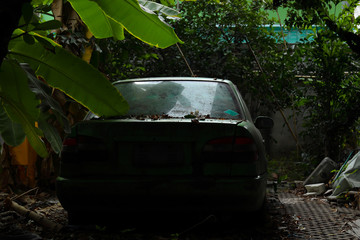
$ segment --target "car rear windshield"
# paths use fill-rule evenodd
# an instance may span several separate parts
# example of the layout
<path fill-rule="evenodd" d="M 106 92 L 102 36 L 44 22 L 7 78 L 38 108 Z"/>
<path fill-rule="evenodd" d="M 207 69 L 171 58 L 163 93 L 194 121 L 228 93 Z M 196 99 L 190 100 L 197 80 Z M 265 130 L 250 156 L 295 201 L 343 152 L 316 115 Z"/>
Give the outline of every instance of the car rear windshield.
<path fill-rule="evenodd" d="M 237 99 L 234 94 L 234 92 L 227 83 L 206 81 L 139 81 L 137 82 L 120 82 L 115 85 L 119 90 L 128 102 L 130 107 L 127 115 L 135 116 L 158 115 L 166 115 L 169 117 L 180 118 L 188 116 L 200 116 L 212 118 L 237 119 L 243 119 L 243 114 Z"/>

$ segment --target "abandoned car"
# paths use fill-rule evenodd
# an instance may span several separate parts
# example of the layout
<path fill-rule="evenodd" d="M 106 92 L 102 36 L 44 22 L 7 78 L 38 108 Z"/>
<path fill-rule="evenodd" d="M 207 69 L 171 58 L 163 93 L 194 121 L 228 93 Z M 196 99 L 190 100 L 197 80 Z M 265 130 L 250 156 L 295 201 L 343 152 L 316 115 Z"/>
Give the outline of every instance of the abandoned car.
<path fill-rule="evenodd" d="M 264 202 L 266 187 L 267 163 L 263 140 L 259 129 L 272 127 L 273 121 L 266 117 L 259 117 L 253 122 L 242 96 L 234 84 L 228 80 L 205 78 L 173 77 L 123 80 L 113 84 L 120 91 L 130 106 L 128 113 L 124 116 L 105 118 L 89 113 L 84 120 L 75 125 L 64 141 L 61 159 L 61 173 L 57 180 L 57 192 L 60 202 L 68 212 L 71 219 L 90 211 L 90 215 L 137 211 L 183 210 L 200 211 L 255 211 L 260 209 Z"/>

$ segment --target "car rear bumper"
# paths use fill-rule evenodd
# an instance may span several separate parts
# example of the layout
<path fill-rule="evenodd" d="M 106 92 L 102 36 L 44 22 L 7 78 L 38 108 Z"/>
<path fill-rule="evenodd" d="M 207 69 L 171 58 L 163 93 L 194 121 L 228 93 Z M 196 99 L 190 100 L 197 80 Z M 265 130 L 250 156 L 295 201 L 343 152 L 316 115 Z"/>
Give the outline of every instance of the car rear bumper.
<path fill-rule="evenodd" d="M 158 211 L 224 211 L 254 211 L 261 208 L 265 197 L 266 187 L 266 175 L 250 178 L 233 178 L 229 179 L 221 178 L 217 179 L 213 178 L 184 179 L 176 178 L 171 178 L 133 179 L 129 178 L 120 180 L 120 179 L 83 180 L 58 178 L 57 183 L 57 191 L 59 199 L 64 208 L 70 212 L 83 212 L 92 211 L 104 213 L 109 212 Z"/>

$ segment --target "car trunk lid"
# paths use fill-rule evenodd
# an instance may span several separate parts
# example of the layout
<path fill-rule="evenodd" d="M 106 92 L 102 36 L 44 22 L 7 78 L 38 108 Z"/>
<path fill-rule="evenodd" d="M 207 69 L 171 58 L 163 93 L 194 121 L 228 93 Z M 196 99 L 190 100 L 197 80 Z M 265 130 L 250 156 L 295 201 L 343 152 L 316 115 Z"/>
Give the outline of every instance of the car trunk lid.
<path fill-rule="evenodd" d="M 123 176 L 136 175 L 140 176 L 155 175 L 159 176 L 165 175 L 224 176 L 244 176 L 257 174 L 256 146 L 246 129 L 239 126 L 240 120 L 189 119 L 166 119 L 158 120 L 146 119 L 142 120 L 126 119 L 119 120 L 97 120 L 85 121 L 78 124 L 69 138 L 65 141 L 77 141 L 76 151 L 77 155 L 76 159 L 64 158 L 69 160 L 62 171 L 82 176 L 95 174 Z"/>

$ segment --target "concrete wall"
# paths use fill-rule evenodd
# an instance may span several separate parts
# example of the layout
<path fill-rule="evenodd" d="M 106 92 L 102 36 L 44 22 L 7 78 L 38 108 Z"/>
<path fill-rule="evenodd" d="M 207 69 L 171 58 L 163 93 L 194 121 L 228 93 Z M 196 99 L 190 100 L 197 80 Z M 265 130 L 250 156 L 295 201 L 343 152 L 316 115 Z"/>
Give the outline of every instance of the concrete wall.
<path fill-rule="evenodd" d="M 296 141 L 295 141 L 280 112 L 277 112 L 271 116 L 274 121 L 274 126 L 271 133 L 271 137 L 275 140 L 270 143 L 270 156 L 275 157 L 286 156 L 288 153 L 296 151 L 297 149 Z M 302 128 L 301 126 L 303 121 L 301 117 L 296 117 L 296 125 L 293 119 L 293 110 L 284 110 L 284 114 L 286 117 L 294 133 L 298 135 L 301 132 Z"/>

